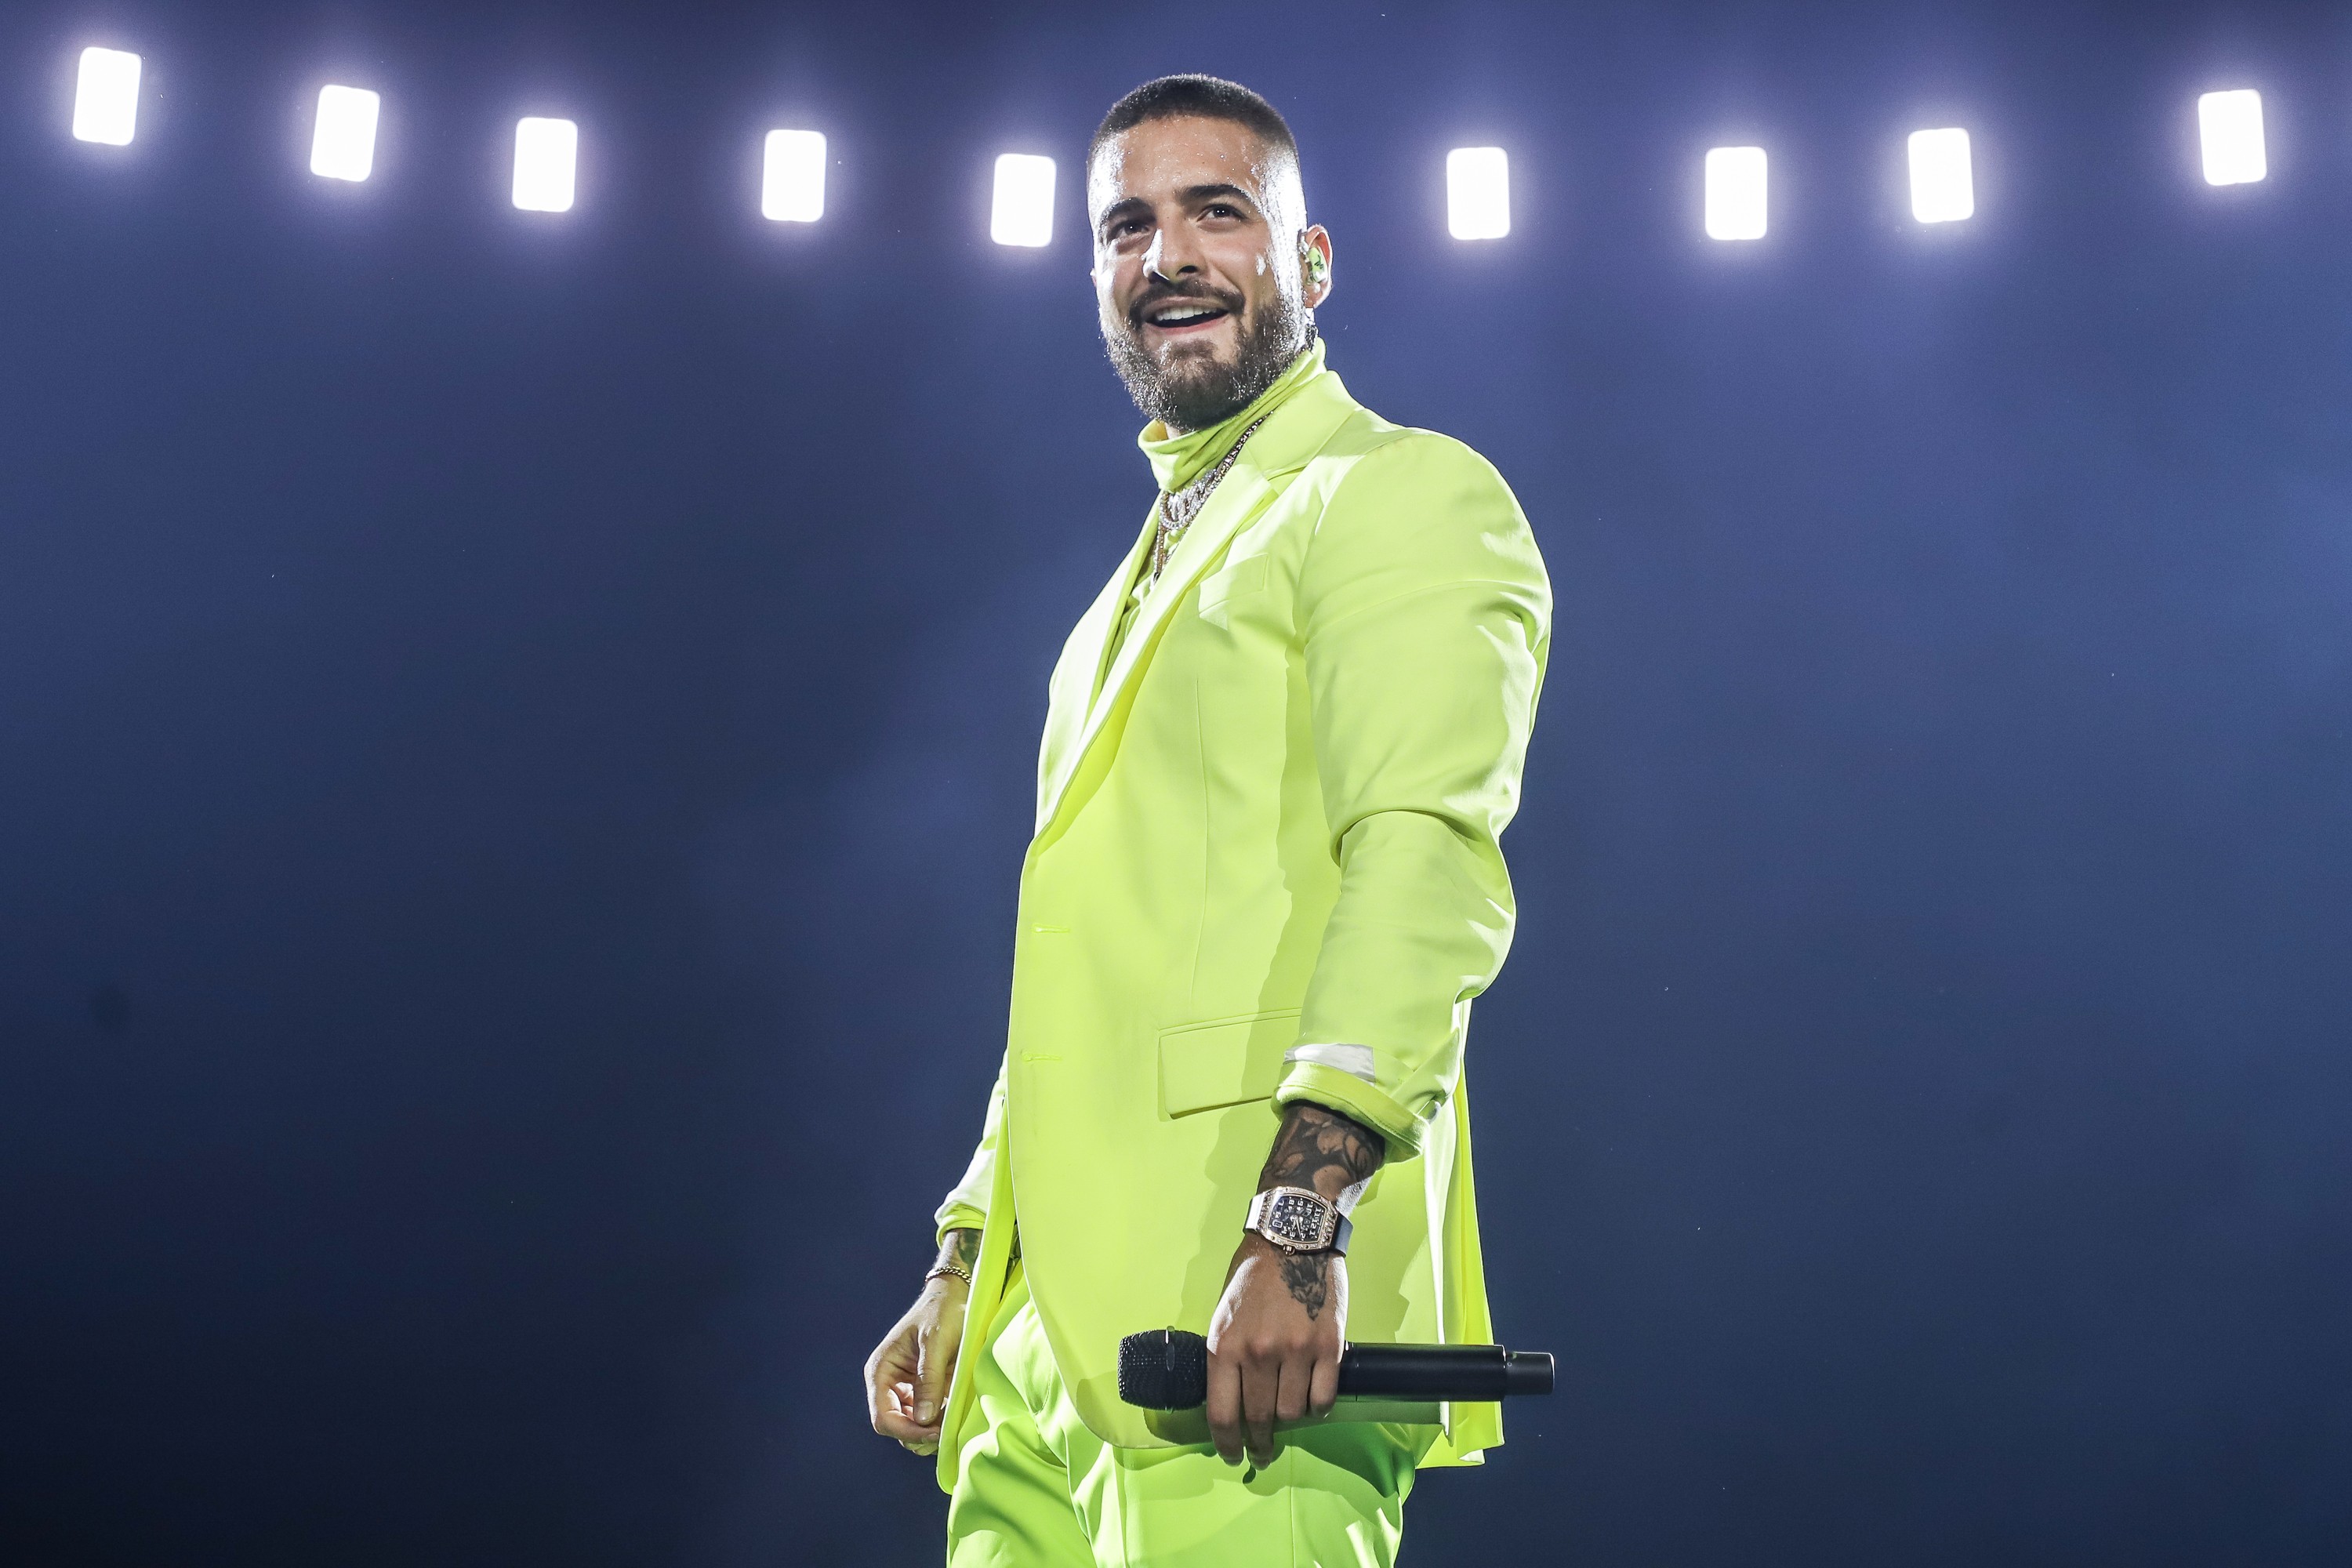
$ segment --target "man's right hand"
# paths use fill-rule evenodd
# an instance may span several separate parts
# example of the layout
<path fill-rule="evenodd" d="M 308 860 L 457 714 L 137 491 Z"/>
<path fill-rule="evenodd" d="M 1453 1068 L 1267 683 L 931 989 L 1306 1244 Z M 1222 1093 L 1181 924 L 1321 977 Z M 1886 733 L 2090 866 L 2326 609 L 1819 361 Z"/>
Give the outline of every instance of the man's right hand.
<path fill-rule="evenodd" d="M 927 1280 L 919 1297 L 868 1358 L 865 1369 L 866 1396 L 873 1429 L 919 1454 L 927 1456 L 938 1450 L 944 1403 L 961 1345 L 969 1287 L 962 1279 L 942 1274 Z M 949 1232 L 942 1242 L 940 1258 L 970 1269 L 978 1254 L 979 1232 L 961 1228 Z"/>

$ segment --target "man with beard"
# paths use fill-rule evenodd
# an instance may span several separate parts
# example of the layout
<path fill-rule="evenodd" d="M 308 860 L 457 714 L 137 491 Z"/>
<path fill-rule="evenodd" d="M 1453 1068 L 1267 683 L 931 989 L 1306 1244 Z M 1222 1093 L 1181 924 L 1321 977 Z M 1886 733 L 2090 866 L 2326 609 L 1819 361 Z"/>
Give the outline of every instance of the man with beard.
<path fill-rule="evenodd" d="M 1211 77 L 1151 81 L 1114 105 L 1089 146 L 1087 178 L 1100 323 L 1111 359 L 1149 423 L 1139 438 L 1161 492 L 1128 556 L 1071 635 L 1050 681 L 1034 835 L 1022 873 L 1008 1045 L 971 1168 L 937 1214 L 940 1251 L 919 1298 L 866 1367 L 875 1429 L 939 1460 L 953 1567 L 1390 1563 L 1416 1467 L 1471 1462 L 1502 1438 L 1497 1406 L 1453 1405 L 1440 1425 L 1290 1424 L 1330 1412 L 1343 1340 L 1489 1342 L 1462 1066 L 1470 1001 L 1495 978 L 1513 930 L 1513 899 L 1496 840 L 1512 814 L 1549 640 L 1549 584 L 1524 516 L 1494 468 L 1456 440 L 1386 423 L 1356 403 L 1328 367 L 1312 313 L 1331 291 L 1330 237 L 1307 221 L 1296 141 L 1265 99 Z M 1171 1323 L 1209 1335 L 1209 1405 L 1192 1426 L 1120 1403 L 1115 1368 L 1122 1335 Z"/>

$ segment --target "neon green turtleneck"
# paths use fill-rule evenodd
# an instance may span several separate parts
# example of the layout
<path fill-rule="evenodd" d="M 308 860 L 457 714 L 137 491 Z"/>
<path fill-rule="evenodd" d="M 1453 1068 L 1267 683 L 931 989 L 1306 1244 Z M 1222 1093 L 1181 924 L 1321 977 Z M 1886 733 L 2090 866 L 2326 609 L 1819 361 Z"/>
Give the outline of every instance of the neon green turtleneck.
<path fill-rule="evenodd" d="M 1213 426 L 1178 436 L 1170 435 L 1161 420 L 1151 421 L 1138 437 L 1138 444 L 1151 466 L 1157 482 L 1163 492 L 1181 490 L 1213 465 L 1253 422 L 1280 405 L 1324 371 L 1325 348 L 1319 335 L 1265 391 L 1243 409 Z"/>

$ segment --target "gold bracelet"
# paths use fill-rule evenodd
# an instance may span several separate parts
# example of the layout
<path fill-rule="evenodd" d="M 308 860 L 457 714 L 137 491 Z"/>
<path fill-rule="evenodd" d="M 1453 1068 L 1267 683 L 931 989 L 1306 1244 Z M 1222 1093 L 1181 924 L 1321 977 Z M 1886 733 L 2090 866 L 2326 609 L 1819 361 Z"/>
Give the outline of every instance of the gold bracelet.
<path fill-rule="evenodd" d="M 925 1284 L 936 1278 L 949 1276 L 960 1279 L 970 1289 L 974 1282 L 970 1269 L 959 1264 L 942 1262 L 935 1265 L 924 1277 Z"/>

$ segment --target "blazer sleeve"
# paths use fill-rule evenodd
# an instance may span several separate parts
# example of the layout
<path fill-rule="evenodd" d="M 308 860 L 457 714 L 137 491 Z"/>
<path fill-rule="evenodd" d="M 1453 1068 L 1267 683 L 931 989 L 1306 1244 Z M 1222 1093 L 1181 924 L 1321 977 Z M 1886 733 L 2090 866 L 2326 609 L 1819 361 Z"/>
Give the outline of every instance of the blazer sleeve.
<path fill-rule="evenodd" d="M 942 1240 L 949 1230 L 960 1228 L 981 1229 L 985 1223 L 1001 1146 L 1006 1092 L 1006 1068 L 1003 1061 L 987 1103 L 981 1139 L 965 1173 L 935 1213 L 935 1243 Z"/>
<path fill-rule="evenodd" d="M 1322 1103 L 1382 1132 L 1395 1159 L 1419 1153 L 1424 1130 L 1458 1084 L 1467 1004 L 1495 979 L 1510 943 L 1516 908 L 1498 839 L 1514 813 L 1549 645 L 1551 594 L 1526 518 L 1497 472 L 1473 450 L 1448 437 L 1412 431 L 1356 460 L 1329 500 L 1300 569 L 1298 601 L 1316 755 L 1339 887 L 1303 1005 L 1299 1036 L 1276 1098 Z"/>

